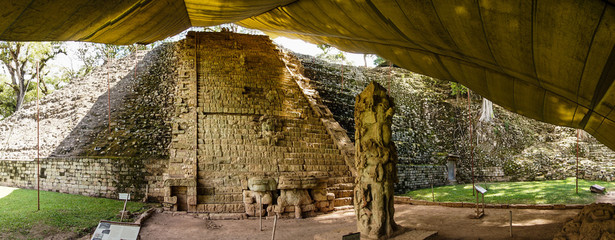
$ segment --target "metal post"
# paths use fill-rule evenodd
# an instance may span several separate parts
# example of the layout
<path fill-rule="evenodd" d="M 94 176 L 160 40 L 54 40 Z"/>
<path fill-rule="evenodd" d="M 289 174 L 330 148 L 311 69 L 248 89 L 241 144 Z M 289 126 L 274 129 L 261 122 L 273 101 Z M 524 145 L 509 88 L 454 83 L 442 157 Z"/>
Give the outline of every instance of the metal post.
<path fill-rule="evenodd" d="M 37 80 L 37 98 L 36 102 L 37 112 L 36 116 L 37 126 L 37 210 L 40 210 L 40 131 L 39 133 L 40 125 L 40 119 L 39 100 L 40 96 L 39 95 L 40 82 L 39 67 L 39 62 L 37 62 L 36 72 Z"/>
<path fill-rule="evenodd" d="M 392 62 L 390 62 L 389 67 L 389 74 L 388 78 L 389 78 L 387 90 L 387 94 L 390 94 L 391 79 L 392 77 Z"/>
<path fill-rule="evenodd" d="M 578 188 L 579 170 L 579 129 L 577 129 L 576 134 L 576 181 L 576 194 L 578 194 Z"/>
<path fill-rule="evenodd" d="M 475 185 L 474 166 L 474 162 L 473 155 L 474 157 L 473 150 L 472 131 L 472 130 L 471 109 L 470 106 L 470 91 L 471 90 L 467 89 L 468 113 L 468 116 L 470 132 L 470 145 L 471 165 L 471 171 L 473 188 L 474 190 Z M 475 191 L 472 191 L 473 195 L 475 194 Z"/>
<path fill-rule="evenodd" d="M 510 215 L 510 237 L 513 237 L 512 226 L 512 210 L 509 211 Z"/>
<path fill-rule="evenodd" d="M 432 202 L 435 202 L 435 197 L 434 192 L 433 183 L 431 184 L 432 196 Z"/>
<path fill-rule="evenodd" d="M 111 133 L 110 124 L 111 120 L 110 97 L 110 85 L 109 72 L 108 65 L 106 66 L 107 78 L 108 96 L 108 131 L 109 135 Z M 109 64 L 109 58 L 107 55 L 107 64 Z"/>
<path fill-rule="evenodd" d="M 272 240 L 276 239 L 275 238 L 275 236 L 277 221 L 277 217 L 278 219 L 277 212 L 274 217 L 274 221 L 272 235 Z"/>
<path fill-rule="evenodd" d="M 259 192 L 259 199 L 258 203 L 259 207 L 259 217 L 260 231 L 263 231 L 262 226 L 262 196 Z"/>
<path fill-rule="evenodd" d="M 136 80 L 137 72 L 137 67 L 138 63 L 137 58 L 137 46 L 135 43 L 134 48 L 135 48 L 134 55 L 134 61 L 135 65 L 134 70 L 134 75 L 133 79 Z"/>
<path fill-rule="evenodd" d="M 341 75 L 341 84 L 340 93 L 344 92 L 343 91 L 344 85 L 344 65 L 342 62 Z"/>
<path fill-rule="evenodd" d="M 477 218 L 480 217 L 479 204 L 479 199 L 478 192 L 475 188 L 473 192 L 476 192 L 476 214 Z"/>

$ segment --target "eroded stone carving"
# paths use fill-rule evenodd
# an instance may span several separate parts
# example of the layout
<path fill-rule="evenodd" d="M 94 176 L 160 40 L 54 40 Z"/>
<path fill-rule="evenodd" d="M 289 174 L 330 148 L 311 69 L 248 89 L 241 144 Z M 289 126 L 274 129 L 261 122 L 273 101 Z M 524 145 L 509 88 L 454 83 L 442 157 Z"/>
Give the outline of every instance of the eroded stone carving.
<path fill-rule="evenodd" d="M 248 180 L 248 186 L 249 190 L 243 190 L 243 200 L 247 216 L 264 216 L 266 213 L 267 205 L 271 206 L 273 204 L 273 200 L 276 194 L 275 193 L 277 187 L 277 183 L 274 179 L 266 177 L 253 177 Z M 258 214 L 259 209 L 262 213 Z"/>
<path fill-rule="evenodd" d="M 354 204 L 357 218 L 357 226 L 363 238 L 370 239 L 385 239 L 392 236 L 399 227 L 394 220 L 394 185 L 397 181 L 397 155 L 395 146 L 391 139 L 391 127 L 394 110 L 393 99 L 387 95 L 387 90 L 377 83 L 372 81 L 363 92 L 356 97 L 355 110 L 355 145 L 356 151 L 355 164 L 358 174 L 356 180 Z"/>
<path fill-rule="evenodd" d="M 592 204 L 583 208 L 579 214 L 572 219 L 565 223 L 561 231 L 553 238 L 557 240 L 574 239 L 615 239 L 615 220 L 614 216 L 615 212 L 615 206 L 610 204 L 600 203 L 598 204 Z"/>
<path fill-rule="evenodd" d="M 259 118 L 259 122 L 261 123 L 261 136 L 265 141 L 269 145 L 276 145 L 279 140 L 283 139 L 283 134 L 280 130 L 282 124 L 281 120 L 271 116 L 264 115 Z"/>

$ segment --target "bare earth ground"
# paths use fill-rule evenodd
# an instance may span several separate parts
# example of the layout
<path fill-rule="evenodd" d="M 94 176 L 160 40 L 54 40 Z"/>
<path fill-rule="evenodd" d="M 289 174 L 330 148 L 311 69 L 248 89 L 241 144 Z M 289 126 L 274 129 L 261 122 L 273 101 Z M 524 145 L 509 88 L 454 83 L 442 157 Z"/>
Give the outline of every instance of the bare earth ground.
<path fill-rule="evenodd" d="M 509 211 L 513 211 L 513 229 L 514 239 L 552 239 L 554 234 L 560 230 L 565 219 L 577 215 L 580 210 L 541 210 L 519 209 L 486 209 L 486 216 L 480 219 L 469 219 L 469 215 L 473 214 L 474 209 L 468 208 L 452 208 L 437 206 L 396 205 L 396 220 L 398 224 L 415 229 L 438 231 L 437 239 L 510 239 L 509 234 Z M 273 219 L 263 220 L 263 231 L 259 231 L 259 220 L 205 220 L 191 216 L 162 213 L 154 215 L 144 223 L 140 233 L 141 239 L 271 239 Z M 335 231 L 341 229 L 355 229 L 356 223 L 353 210 L 344 210 L 311 218 L 301 219 L 279 219 L 276 232 L 276 239 L 300 239 L 313 240 L 315 235 Z"/>

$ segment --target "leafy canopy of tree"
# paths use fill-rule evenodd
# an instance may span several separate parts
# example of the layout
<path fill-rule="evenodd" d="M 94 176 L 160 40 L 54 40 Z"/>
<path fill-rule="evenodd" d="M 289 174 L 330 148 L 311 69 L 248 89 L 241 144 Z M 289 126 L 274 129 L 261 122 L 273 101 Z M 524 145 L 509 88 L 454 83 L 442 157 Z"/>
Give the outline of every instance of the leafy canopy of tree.
<path fill-rule="evenodd" d="M 40 89 L 43 95 L 50 93 L 50 89 L 47 85 L 47 81 L 45 81 L 45 77 L 48 73 L 46 66 L 49 61 L 59 54 L 65 53 L 61 43 L 54 42 L 0 42 L 0 60 L 2 68 L 8 75 L 10 79 L 4 79 L 0 84 L 2 84 L 2 95 L 6 97 L 7 88 L 13 91 L 12 97 L 1 102 L 0 110 L 3 116 L 7 116 L 20 109 L 25 102 L 31 99 L 29 92 L 36 90 L 36 79 L 38 71 L 41 80 L 40 85 Z"/>

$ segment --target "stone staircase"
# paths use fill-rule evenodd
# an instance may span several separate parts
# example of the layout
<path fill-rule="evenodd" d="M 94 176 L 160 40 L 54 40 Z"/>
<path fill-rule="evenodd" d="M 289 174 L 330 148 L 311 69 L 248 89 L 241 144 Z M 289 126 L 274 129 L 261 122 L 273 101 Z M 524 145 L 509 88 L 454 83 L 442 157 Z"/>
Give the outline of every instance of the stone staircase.
<path fill-rule="evenodd" d="M 335 194 L 334 205 L 334 209 L 337 210 L 349 209 L 353 208 L 354 177 L 338 177 L 334 183 L 330 183 L 329 187 L 327 188 L 327 192 Z"/>

